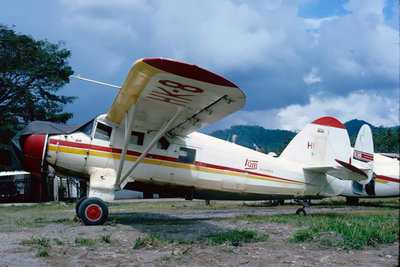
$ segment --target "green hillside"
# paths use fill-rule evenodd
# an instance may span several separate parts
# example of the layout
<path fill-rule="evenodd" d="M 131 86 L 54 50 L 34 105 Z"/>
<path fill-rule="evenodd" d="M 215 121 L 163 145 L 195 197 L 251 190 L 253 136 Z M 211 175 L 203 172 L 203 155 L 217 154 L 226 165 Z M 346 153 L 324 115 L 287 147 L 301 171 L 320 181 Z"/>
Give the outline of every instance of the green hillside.
<path fill-rule="evenodd" d="M 250 126 L 241 125 L 237 126 L 232 126 L 231 128 L 223 130 L 218 130 L 210 133 L 209 135 L 228 141 L 232 141 L 232 136 L 237 134 L 236 143 L 237 144 L 250 148 L 254 148 L 254 143 L 259 147 L 261 151 L 265 153 L 278 151 L 285 143 L 286 140 L 290 140 L 296 135 L 294 132 L 283 130 L 274 130 L 266 129 L 262 127 L 258 126 Z"/>
<path fill-rule="evenodd" d="M 274 152 L 279 154 L 296 134 L 295 132 L 284 130 L 276 130 L 266 129 L 260 126 L 254 126 L 238 125 L 224 130 L 219 130 L 209 133 L 209 135 L 228 141 L 232 141 L 232 136 L 237 134 L 236 143 L 237 144 L 253 149 L 255 143 L 263 153 Z M 368 124 L 371 128 L 373 133 L 375 152 L 399 153 L 399 127 L 377 127 L 365 121 L 355 119 L 344 123 L 344 124 L 349 133 L 352 145 L 353 147 L 358 132 L 363 124 Z"/>
<path fill-rule="evenodd" d="M 359 129 L 363 126 L 361 125 L 368 124 L 373 132 L 376 127 L 369 123 L 365 121 L 361 120 L 354 119 L 345 123 L 344 124 L 348 132 L 350 137 L 357 136 Z"/>

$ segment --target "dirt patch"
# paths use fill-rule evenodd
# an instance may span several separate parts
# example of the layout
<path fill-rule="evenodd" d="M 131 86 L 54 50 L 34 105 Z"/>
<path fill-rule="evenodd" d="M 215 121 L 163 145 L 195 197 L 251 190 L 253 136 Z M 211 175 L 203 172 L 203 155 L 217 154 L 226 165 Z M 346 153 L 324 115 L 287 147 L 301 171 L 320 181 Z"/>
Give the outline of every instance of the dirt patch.
<path fill-rule="evenodd" d="M 243 220 L 232 220 L 235 216 L 247 214 L 270 215 L 286 213 L 294 215 L 295 209 L 287 208 L 280 209 L 263 207 L 251 209 L 235 208 L 216 210 L 184 210 L 123 213 L 120 205 L 117 210 L 111 210 L 111 219 L 106 225 L 88 227 L 72 220 L 74 213 L 73 207 L 66 207 L 61 213 L 54 208 L 54 212 L 46 210 L 45 217 L 36 213 L 30 213 L 28 209 L 14 213 L 10 210 L 1 211 L 0 224 L 0 266 L 78 266 L 163 266 L 167 265 L 194 266 L 317 266 L 396 266 L 398 262 L 398 244 L 370 247 L 363 250 L 345 251 L 320 245 L 320 242 L 293 243 L 288 240 L 294 233 L 303 228 L 279 223 L 259 223 Z M 213 233 L 222 233 L 234 230 L 246 230 L 256 232 L 269 237 L 265 242 L 227 242 L 217 245 L 212 243 L 208 236 Z M 348 212 L 354 209 L 358 211 L 380 209 L 372 207 L 347 207 L 335 209 L 321 208 L 308 209 L 308 213 L 323 212 Z M 40 249 L 46 251 L 49 255 L 40 256 Z"/>

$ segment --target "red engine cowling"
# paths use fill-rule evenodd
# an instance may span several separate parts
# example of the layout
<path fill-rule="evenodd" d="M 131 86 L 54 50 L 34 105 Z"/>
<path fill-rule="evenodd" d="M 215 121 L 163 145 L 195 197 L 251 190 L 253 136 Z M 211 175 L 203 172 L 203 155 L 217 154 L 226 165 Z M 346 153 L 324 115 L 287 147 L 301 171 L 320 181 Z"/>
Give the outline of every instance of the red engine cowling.
<path fill-rule="evenodd" d="M 44 158 L 46 150 L 47 142 L 47 135 L 27 135 L 22 141 L 22 146 L 25 153 L 24 166 L 25 170 L 34 174 L 39 175 L 43 175 L 43 170 L 42 165 L 44 162 Z"/>

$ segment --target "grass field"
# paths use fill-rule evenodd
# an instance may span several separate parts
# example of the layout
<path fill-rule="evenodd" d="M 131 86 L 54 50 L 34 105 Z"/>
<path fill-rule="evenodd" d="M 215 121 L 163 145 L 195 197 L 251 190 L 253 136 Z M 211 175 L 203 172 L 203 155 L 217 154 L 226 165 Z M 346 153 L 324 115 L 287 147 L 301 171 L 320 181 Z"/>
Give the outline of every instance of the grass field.
<path fill-rule="evenodd" d="M 320 236 L 321 233 L 332 232 L 339 235 L 339 240 L 332 240 L 330 236 L 320 239 L 321 244 L 327 246 L 333 246 L 345 249 L 361 249 L 367 246 L 375 246 L 383 244 L 391 244 L 399 240 L 399 211 L 397 197 L 388 199 L 366 199 L 360 201 L 360 206 L 379 208 L 372 210 L 356 210 L 351 212 L 339 213 L 334 212 L 313 214 L 304 217 L 294 216 L 290 214 L 283 214 L 263 216 L 246 214 L 234 217 L 232 222 L 245 221 L 258 224 L 277 223 L 291 225 L 302 228 L 287 241 L 294 242 L 309 242 Z M 126 213 L 157 212 L 191 210 L 225 210 L 229 209 L 244 210 L 264 208 L 281 209 L 289 209 L 298 208 L 297 204 L 286 204 L 282 206 L 275 206 L 267 202 L 213 201 L 210 206 L 205 206 L 203 201 L 148 201 L 144 201 L 110 204 L 109 222 L 126 224 L 135 223 L 148 223 L 148 219 L 153 224 L 182 225 L 195 223 L 194 221 L 171 218 L 156 218 L 146 219 L 128 216 L 117 216 L 112 214 Z M 22 227 L 29 228 L 43 227 L 49 224 L 61 224 L 67 226 L 73 226 L 77 224 L 73 219 L 75 212 L 75 204 L 57 203 L 45 203 L 25 206 L 0 206 L 0 231 L 5 232 L 15 230 Z M 264 240 L 258 233 L 240 232 L 232 232 L 208 236 L 215 244 L 223 242 L 218 240 L 240 239 L 239 235 L 255 235 L 248 240 Z M 346 207 L 344 198 L 334 198 L 320 201 L 308 209 L 314 209 L 323 207 L 336 208 Z M 138 241 L 144 243 L 154 243 L 156 239 L 152 236 Z"/>
<path fill-rule="evenodd" d="M 332 266 L 349 264 L 356 262 L 379 266 L 395 263 L 399 253 L 396 244 L 399 239 L 399 211 L 397 199 L 385 199 L 361 200 L 360 206 L 346 206 L 344 198 L 334 198 L 315 202 L 308 210 L 308 216 L 298 216 L 294 214 L 299 205 L 291 203 L 276 206 L 268 202 L 212 201 L 209 207 L 203 201 L 155 200 L 132 201 L 116 203 L 109 206 L 110 212 L 108 221 L 103 226 L 84 226 L 80 221 L 75 219 L 75 205 L 66 203 L 50 203 L 16 206 L 0 205 L 0 265 L 19 266 L 33 261 L 37 265 L 57 265 L 60 261 L 65 262 L 67 266 L 86 265 L 131 265 L 133 258 L 143 265 L 151 264 L 160 266 L 171 265 L 217 265 L 222 262 L 232 265 L 250 264 L 263 265 L 267 262 L 272 265 L 280 265 L 283 261 L 288 264 L 319 265 L 321 254 Z"/>

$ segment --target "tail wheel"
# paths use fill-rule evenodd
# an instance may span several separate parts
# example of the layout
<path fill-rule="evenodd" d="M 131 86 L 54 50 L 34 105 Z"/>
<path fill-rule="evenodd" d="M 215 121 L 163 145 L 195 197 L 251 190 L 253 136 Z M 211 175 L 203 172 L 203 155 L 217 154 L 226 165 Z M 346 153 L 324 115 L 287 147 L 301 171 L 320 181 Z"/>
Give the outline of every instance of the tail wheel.
<path fill-rule="evenodd" d="M 299 208 L 298 210 L 297 208 L 296 215 L 302 216 L 306 216 L 306 212 L 304 208 Z"/>
<path fill-rule="evenodd" d="M 108 208 L 104 201 L 98 198 L 87 198 L 82 202 L 78 209 L 79 218 L 81 218 L 85 225 L 102 225 L 106 220 L 108 216 Z"/>
<path fill-rule="evenodd" d="M 76 207 L 76 213 L 77 217 L 81 218 L 80 217 L 79 212 L 79 208 L 83 201 L 87 199 L 86 195 L 85 197 L 80 198 L 77 202 Z"/>

